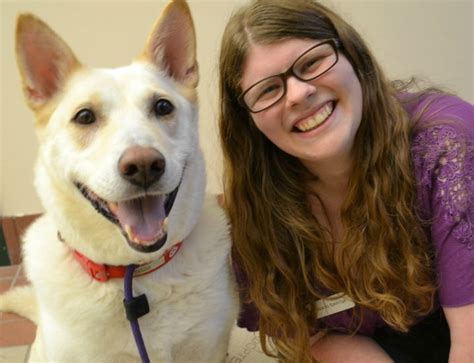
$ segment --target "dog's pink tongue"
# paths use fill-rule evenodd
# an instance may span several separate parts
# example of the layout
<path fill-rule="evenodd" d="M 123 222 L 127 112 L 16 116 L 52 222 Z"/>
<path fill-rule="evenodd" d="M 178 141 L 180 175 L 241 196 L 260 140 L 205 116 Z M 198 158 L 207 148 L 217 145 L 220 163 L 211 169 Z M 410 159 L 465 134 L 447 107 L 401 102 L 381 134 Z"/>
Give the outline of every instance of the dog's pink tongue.
<path fill-rule="evenodd" d="M 122 227 L 127 234 L 130 240 L 143 245 L 152 244 L 164 235 L 163 224 L 165 217 L 164 196 L 148 196 L 144 198 L 140 198 L 123 202 L 115 203 L 109 207 L 118 219 Z"/>

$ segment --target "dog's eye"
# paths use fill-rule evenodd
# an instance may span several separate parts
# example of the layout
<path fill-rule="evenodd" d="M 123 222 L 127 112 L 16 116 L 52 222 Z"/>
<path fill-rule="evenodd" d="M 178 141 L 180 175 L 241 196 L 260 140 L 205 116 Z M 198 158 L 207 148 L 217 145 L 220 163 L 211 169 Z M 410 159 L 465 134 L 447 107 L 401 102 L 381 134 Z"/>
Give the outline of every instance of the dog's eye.
<path fill-rule="evenodd" d="M 88 109 L 82 109 L 73 117 L 73 121 L 79 124 L 81 124 L 85 125 L 95 123 L 96 119 L 94 112 Z"/>
<path fill-rule="evenodd" d="M 174 111 L 174 105 L 169 101 L 165 99 L 160 99 L 158 100 L 157 100 L 154 106 L 154 111 L 156 116 L 158 117 L 167 115 Z"/>

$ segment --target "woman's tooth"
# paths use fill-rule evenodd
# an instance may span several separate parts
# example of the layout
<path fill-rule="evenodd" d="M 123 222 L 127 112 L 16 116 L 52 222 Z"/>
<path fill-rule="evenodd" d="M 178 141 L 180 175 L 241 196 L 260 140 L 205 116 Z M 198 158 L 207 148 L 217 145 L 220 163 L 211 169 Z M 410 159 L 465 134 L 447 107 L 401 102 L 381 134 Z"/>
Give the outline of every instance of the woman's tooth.
<path fill-rule="evenodd" d="M 299 124 L 297 127 L 300 131 L 305 132 L 318 126 L 324 122 L 329 116 L 332 112 L 332 104 L 328 103 L 311 119 L 305 121 Z"/>

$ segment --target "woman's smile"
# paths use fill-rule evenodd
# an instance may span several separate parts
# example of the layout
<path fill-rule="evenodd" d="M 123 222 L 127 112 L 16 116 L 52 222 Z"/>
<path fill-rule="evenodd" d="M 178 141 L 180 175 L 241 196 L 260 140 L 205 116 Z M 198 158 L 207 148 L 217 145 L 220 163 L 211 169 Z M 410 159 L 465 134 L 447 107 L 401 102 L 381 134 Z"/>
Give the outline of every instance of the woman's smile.
<path fill-rule="evenodd" d="M 331 101 L 326 103 L 322 107 L 317 110 L 317 112 L 310 117 L 299 121 L 295 123 L 293 127 L 293 131 L 296 132 L 305 133 L 313 130 L 317 128 L 327 121 L 334 111 L 335 103 Z"/>
<path fill-rule="evenodd" d="M 306 163 L 318 165 L 322 161 L 327 161 L 332 164 L 347 160 L 351 153 L 354 139 L 362 118 L 362 92 L 360 83 L 350 63 L 341 51 L 336 62 L 328 71 L 312 80 L 305 81 L 293 76 L 285 79 L 286 92 L 280 100 L 261 112 L 251 113 L 252 119 L 259 130 L 272 142 L 282 150 Z M 243 70 L 240 86 L 244 90 L 261 80 L 284 71 L 302 54 L 324 40 L 292 38 L 269 44 L 253 44 L 248 51 Z"/>

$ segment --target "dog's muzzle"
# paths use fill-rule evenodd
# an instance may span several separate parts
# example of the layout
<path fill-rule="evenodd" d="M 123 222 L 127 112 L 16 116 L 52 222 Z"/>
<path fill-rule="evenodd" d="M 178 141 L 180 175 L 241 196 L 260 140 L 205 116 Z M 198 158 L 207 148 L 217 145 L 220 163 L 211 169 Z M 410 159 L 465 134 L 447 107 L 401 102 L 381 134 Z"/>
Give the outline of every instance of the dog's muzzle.
<path fill-rule="evenodd" d="M 144 195 L 138 198 L 119 202 L 109 202 L 101 198 L 94 192 L 83 184 L 79 183 L 75 183 L 82 195 L 88 200 L 95 210 L 111 222 L 119 227 L 131 248 L 137 251 L 147 253 L 154 252 L 160 249 L 166 242 L 167 238 L 168 218 L 174 204 L 181 182 L 171 193 L 158 195 L 159 194 Z"/>

